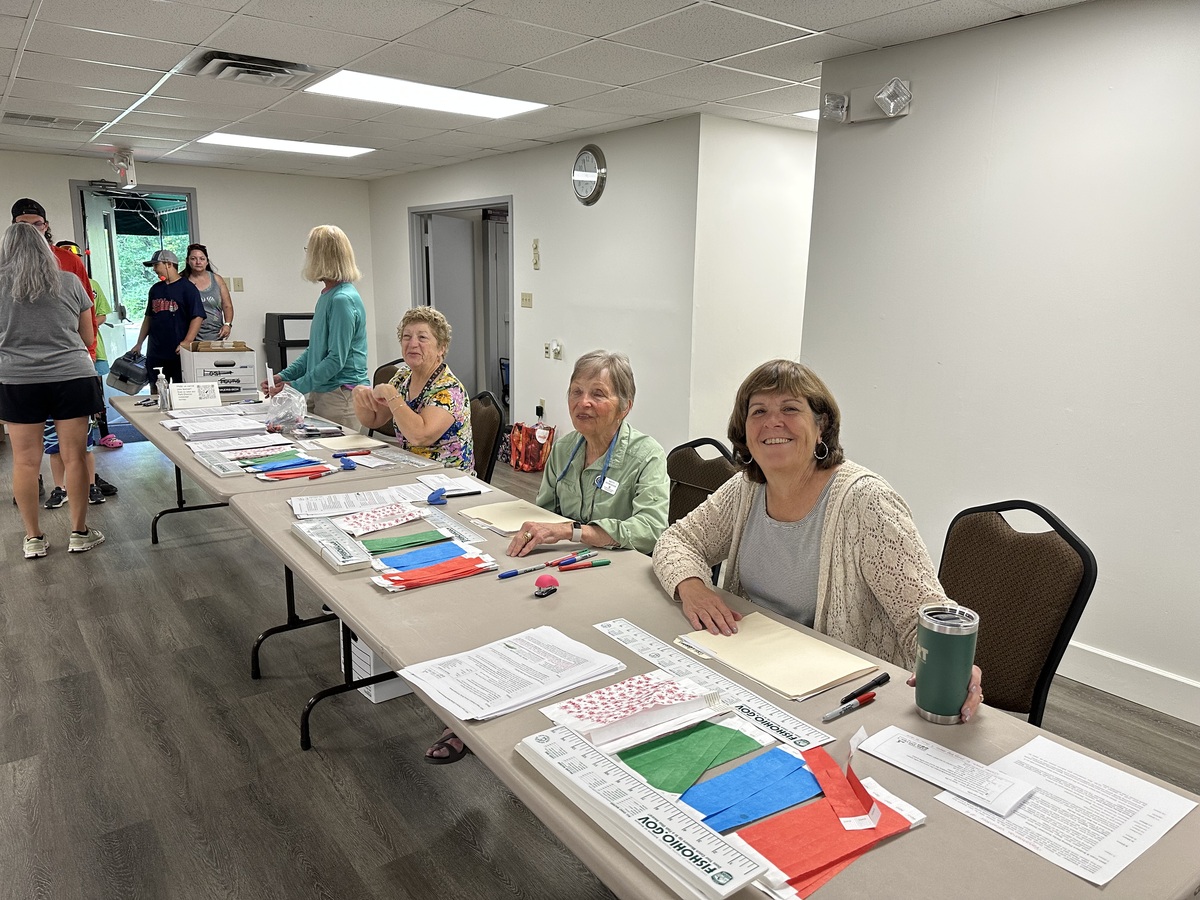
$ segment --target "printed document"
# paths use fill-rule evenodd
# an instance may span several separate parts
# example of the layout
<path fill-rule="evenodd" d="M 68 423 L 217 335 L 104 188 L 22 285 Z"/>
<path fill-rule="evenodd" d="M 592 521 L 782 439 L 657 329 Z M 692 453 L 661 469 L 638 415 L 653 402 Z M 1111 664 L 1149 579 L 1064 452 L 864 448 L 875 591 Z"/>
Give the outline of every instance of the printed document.
<path fill-rule="evenodd" d="M 946 792 L 935 798 L 1083 879 L 1103 886 L 1164 835 L 1197 805 L 1193 801 L 1040 736 L 994 763 L 988 768 L 1035 784 L 1035 793 L 1005 819 Z"/>

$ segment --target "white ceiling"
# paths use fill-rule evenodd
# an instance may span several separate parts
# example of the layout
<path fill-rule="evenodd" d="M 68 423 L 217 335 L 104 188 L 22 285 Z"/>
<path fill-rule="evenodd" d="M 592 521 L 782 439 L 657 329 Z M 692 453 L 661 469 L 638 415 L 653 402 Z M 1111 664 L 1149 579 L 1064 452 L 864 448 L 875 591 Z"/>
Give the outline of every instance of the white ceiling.
<path fill-rule="evenodd" d="M 514 0 L 0 0 L 0 113 L 62 118 L 54 127 L 0 123 L 0 149 L 109 157 L 116 148 L 132 149 L 136 160 L 228 167 L 236 169 L 368 179 L 470 160 L 700 112 L 811 131 L 817 123 L 791 115 L 818 106 L 820 61 L 951 32 L 1079 2 L 1068 0 Z M 335 69 L 348 69 L 550 104 L 544 109 L 496 121 L 179 74 L 185 62 L 199 47 Z M 216 130 L 286 139 L 371 146 L 375 152 L 347 160 L 197 144 L 194 140 Z"/>

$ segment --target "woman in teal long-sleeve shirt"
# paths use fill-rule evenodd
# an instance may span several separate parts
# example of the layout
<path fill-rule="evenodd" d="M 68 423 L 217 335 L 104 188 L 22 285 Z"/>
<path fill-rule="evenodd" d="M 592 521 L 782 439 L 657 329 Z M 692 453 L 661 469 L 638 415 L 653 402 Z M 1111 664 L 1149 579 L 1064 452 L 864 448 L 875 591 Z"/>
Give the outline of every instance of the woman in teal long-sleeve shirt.
<path fill-rule="evenodd" d="M 323 283 L 324 289 L 318 299 L 310 332 L 309 346 L 296 360 L 274 376 L 274 385 L 263 385 L 264 392 L 272 396 L 288 384 L 307 396 L 309 410 L 315 415 L 338 423 L 353 431 L 360 429 L 351 399 L 354 386 L 368 385 L 366 323 L 365 307 L 353 283 L 361 277 L 349 239 L 339 227 L 322 224 L 312 229 L 307 240 L 305 265 L 301 273 L 305 280 Z"/>

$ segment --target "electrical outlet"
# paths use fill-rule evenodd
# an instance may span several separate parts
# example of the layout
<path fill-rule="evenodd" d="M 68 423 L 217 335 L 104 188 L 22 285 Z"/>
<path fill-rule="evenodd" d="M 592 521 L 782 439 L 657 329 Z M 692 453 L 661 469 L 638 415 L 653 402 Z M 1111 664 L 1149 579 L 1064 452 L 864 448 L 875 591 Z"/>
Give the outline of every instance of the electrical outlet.
<path fill-rule="evenodd" d="M 521 302 L 521 306 L 524 308 L 533 308 L 533 294 L 530 292 L 522 292 L 520 296 Z"/>
<path fill-rule="evenodd" d="M 243 292 L 244 290 L 242 277 L 231 277 L 230 281 L 231 283 L 231 290 L 234 292 Z"/>
<path fill-rule="evenodd" d="M 551 358 L 551 346 L 548 342 L 544 344 L 544 354 L 545 358 Z"/>

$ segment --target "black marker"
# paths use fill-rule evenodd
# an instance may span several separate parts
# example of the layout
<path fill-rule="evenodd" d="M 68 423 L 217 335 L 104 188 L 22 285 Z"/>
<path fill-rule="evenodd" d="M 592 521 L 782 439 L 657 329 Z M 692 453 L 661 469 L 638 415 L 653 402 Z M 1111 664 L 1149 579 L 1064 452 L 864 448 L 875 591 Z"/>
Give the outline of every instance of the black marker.
<path fill-rule="evenodd" d="M 868 692 L 872 691 L 877 687 L 885 684 L 890 681 L 890 676 L 886 671 L 869 682 L 863 685 L 841 699 L 840 703 L 845 704 L 860 697 Z"/>

